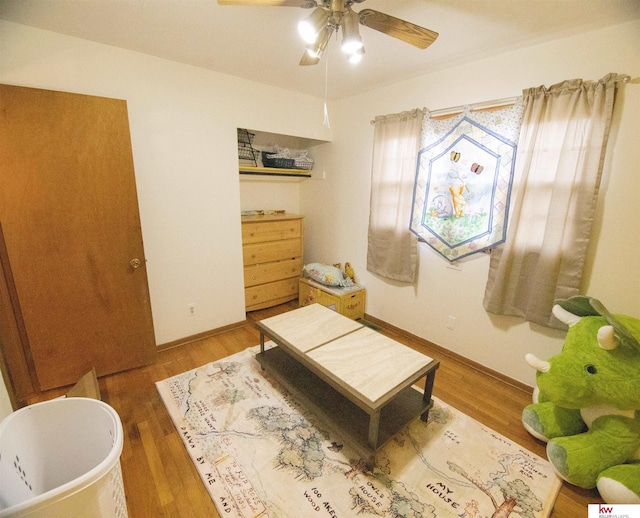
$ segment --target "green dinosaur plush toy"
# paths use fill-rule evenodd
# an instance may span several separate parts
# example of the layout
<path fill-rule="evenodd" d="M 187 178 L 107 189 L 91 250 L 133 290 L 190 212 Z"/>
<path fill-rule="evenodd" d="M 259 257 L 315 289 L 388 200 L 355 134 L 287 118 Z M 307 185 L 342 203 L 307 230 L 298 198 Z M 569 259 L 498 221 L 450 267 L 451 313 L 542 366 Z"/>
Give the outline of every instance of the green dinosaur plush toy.
<path fill-rule="evenodd" d="M 578 296 L 556 302 L 553 311 L 554 315 L 569 326 L 562 352 L 545 362 L 528 353 L 527 362 L 537 370 L 534 403 L 524 409 L 522 418 L 525 428 L 535 437 L 547 443 L 547 456 L 559 476 L 570 483 L 583 488 L 597 488 L 606 503 L 640 504 L 640 319 L 622 315 L 612 315 L 598 300 L 588 297 Z"/>

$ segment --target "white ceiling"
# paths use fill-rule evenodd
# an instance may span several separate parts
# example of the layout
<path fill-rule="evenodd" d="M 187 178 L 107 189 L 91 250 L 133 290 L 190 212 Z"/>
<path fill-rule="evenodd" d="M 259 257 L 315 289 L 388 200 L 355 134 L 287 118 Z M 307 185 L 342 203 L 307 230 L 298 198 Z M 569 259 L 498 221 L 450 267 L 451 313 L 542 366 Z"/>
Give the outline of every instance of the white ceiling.
<path fill-rule="evenodd" d="M 152 55 L 321 97 L 325 96 L 325 72 L 327 80 L 327 96 L 331 99 L 344 98 L 359 92 L 463 63 L 543 42 L 640 18 L 640 0 L 369 0 L 353 7 L 357 11 L 366 8 L 374 9 L 439 32 L 440 36 L 432 46 L 422 50 L 366 27 L 360 27 L 367 54 L 358 66 L 349 65 L 339 51 L 339 43 L 332 39 L 320 65 L 305 68 L 298 65 L 304 50 L 296 29 L 297 21 L 309 15 L 309 10 L 291 7 L 219 6 L 216 0 L 0 0 L 0 19 L 15 22 Z"/>

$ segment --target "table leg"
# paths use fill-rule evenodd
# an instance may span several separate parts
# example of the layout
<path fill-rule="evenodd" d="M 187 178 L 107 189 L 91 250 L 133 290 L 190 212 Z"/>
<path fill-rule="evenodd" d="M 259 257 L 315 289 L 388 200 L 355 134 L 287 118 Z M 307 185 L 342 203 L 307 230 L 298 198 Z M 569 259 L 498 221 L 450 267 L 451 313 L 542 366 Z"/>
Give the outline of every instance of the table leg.
<path fill-rule="evenodd" d="M 432 391 L 435 379 L 435 369 L 428 373 L 425 380 L 425 387 L 423 397 L 423 401 L 426 403 L 431 402 Z M 421 419 L 423 422 L 427 422 L 428 418 L 429 411 L 430 407 L 426 411 L 421 414 Z"/>
<path fill-rule="evenodd" d="M 380 411 L 373 414 L 370 414 L 370 418 L 368 436 L 368 442 L 370 447 L 374 452 L 377 448 L 380 419 Z"/>
<path fill-rule="evenodd" d="M 366 460 L 366 467 L 371 471 L 373 471 L 375 463 L 375 451 L 377 450 L 377 446 L 379 434 L 380 418 L 380 411 L 370 415 L 368 438 L 369 447 L 371 448 L 372 452 Z"/>
<path fill-rule="evenodd" d="M 365 461 L 365 465 L 368 470 L 373 473 L 373 472 L 375 468 L 375 453 L 372 453 L 366 457 Z"/>
<path fill-rule="evenodd" d="M 263 330 L 260 330 L 260 350 L 261 354 L 264 354 L 265 350 L 265 338 Z M 260 361 L 262 370 L 265 370 L 264 365 Z"/>

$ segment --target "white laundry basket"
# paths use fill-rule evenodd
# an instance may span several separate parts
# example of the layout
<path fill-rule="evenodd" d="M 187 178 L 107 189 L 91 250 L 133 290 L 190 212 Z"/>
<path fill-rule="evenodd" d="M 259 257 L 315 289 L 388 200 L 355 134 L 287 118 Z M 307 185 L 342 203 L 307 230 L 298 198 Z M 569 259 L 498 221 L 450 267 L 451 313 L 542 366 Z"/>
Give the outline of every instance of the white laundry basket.
<path fill-rule="evenodd" d="M 128 516 L 120 466 L 120 456 L 123 445 L 123 429 L 119 416 L 112 407 L 99 400 L 84 398 L 62 398 L 25 407 L 7 416 L 0 425 L 0 517 L 41 517 L 52 518 L 109 517 L 124 518 Z"/>

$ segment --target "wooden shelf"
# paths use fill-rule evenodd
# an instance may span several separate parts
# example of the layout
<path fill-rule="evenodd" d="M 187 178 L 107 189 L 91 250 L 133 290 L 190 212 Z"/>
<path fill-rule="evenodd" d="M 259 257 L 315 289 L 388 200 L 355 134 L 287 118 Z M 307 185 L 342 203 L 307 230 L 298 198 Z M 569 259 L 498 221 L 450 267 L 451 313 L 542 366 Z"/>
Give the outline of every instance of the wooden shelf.
<path fill-rule="evenodd" d="M 263 167 L 247 166 L 239 165 L 239 171 L 240 175 L 251 175 L 271 177 L 286 177 L 309 178 L 311 177 L 311 171 L 302 169 L 293 169 L 273 168 Z"/>

